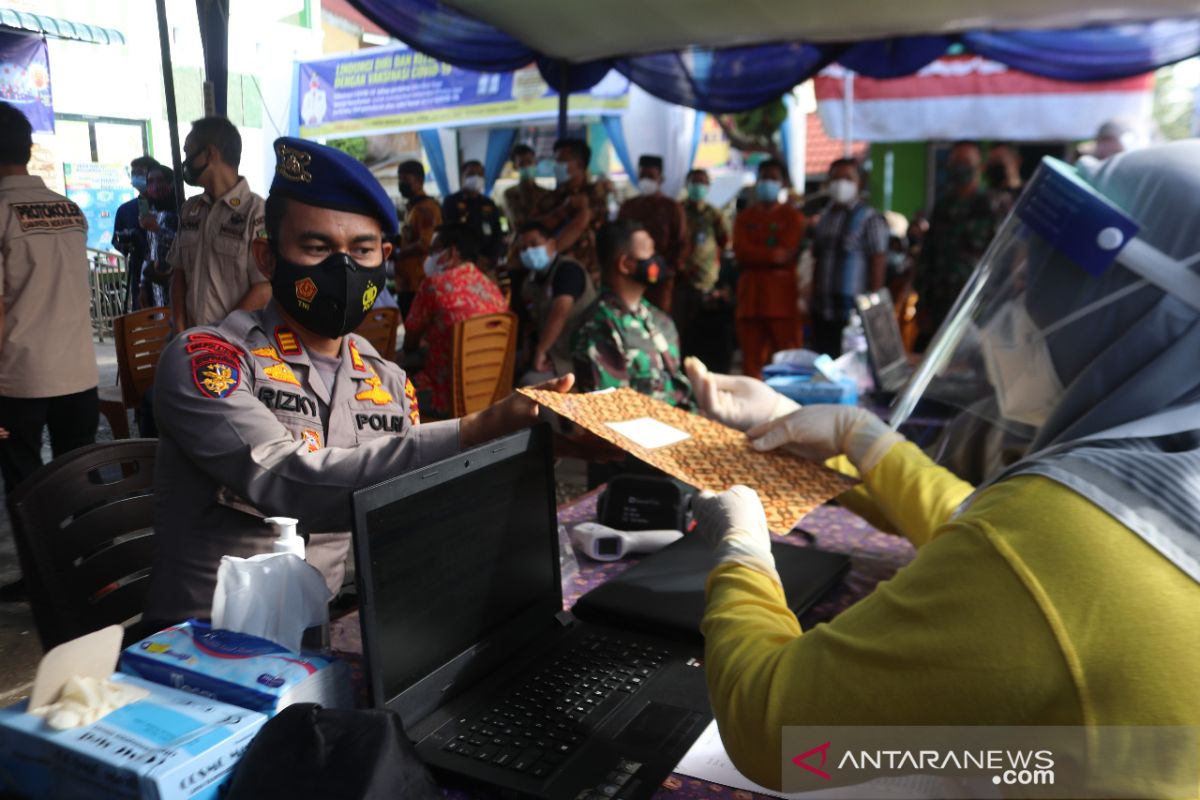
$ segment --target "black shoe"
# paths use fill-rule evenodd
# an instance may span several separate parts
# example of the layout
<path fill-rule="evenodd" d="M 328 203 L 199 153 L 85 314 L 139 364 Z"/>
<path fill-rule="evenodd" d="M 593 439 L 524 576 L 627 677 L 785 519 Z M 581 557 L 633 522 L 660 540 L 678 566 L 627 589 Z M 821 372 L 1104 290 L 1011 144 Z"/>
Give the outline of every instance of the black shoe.
<path fill-rule="evenodd" d="M 24 602 L 28 601 L 28 592 L 24 577 L 16 581 L 0 587 L 0 602 L 10 603 L 17 602 Z"/>

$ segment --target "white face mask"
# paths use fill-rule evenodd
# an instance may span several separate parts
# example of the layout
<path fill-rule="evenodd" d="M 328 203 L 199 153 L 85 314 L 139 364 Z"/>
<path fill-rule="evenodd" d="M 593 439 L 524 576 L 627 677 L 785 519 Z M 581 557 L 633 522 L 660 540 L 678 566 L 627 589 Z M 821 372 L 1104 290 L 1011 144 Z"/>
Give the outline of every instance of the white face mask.
<path fill-rule="evenodd" d="M 485 186 L 485 180 L 483 176 L 473 174 L 465 177 L 463 180 L 463 188 L 468 191 L 478 193 L 483 193 Z"/>
<path fill-rule="evenodd" d="M 1001 416 L 1039 428 L 1045 422 L 1064 394 L 1064 389 L 1055 369 L 1046 340 L 1046 333 L 1040 330 L 1030 317 L 1021 299 L 1008 303 L 981 330 L 981 349 L 989 379 L 995 391 Z"/>
<path fill-rule="evenodd" d="M 434 254 L 430 253 L 423 263 L 423 268 L 424 274 L 428 277 L 432 277 L 442 272 L 442 267 L 440 261 L 440 254 Z"/>
<path fill-rule="evenodd" d="M 658 193 L 660 185 L 658 181 L 647 177 L 644 177 L 638 180 L 638 186 L 639 192 L 643 195 L 653 195 Z"/>
<path fill-rule="evenodd" d="M 858 188 L 856 182 L 846 179 L 835 179 L 829 183 L 829 194 L 834 203 L 842 205 L 848 205 L 858 196 Z"/>

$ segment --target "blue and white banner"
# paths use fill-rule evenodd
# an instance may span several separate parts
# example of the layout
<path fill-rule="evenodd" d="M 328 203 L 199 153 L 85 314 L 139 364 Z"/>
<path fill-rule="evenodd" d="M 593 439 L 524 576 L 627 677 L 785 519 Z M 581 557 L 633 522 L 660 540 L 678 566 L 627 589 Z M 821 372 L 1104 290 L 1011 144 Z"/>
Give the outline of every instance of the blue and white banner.
<path fill-rule="evenodd" d="M 48 53 L 48 49 L 44 39 L 35 35 L 5 32 L 0 32 L 0 99 L 17 107 L 29 120 L 35 133 L 54 133 L 54 122 Z"/>

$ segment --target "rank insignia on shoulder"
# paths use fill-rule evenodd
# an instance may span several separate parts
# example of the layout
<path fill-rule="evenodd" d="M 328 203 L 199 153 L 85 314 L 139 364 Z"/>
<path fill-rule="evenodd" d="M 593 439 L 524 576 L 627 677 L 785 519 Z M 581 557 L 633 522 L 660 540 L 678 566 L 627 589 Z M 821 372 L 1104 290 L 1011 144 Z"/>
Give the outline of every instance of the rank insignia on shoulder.
<path fill-rule="evenodd" d="M 264 368 L 264 374 L 272 380 L 290 384 L 297 386 L 301 385 L 287 363 L 280 362 Z"/>
<path fill-rule="evenodd" d="M 368 368 L 362 358 L 355 342 L 352 338 L 348 338 L 348 348 L 353 369 L 360 372 L 369 372 Z"/>
<path fill-rule="evenodd" d="M 298 339 L 295 333 L 285 326 L 278 326 L 274 332 L 274 337 L 278 348 L 278 352 L 287 356 L 297 356 L 301 354 L 302 350 Z"/>
<path fill-rule="evenodd" d="M 409 402 L 409 414 L 410 422 L 414 425 L 419 424 L 420 420 L 419 404 L 415 388 L 411 380 L 406 379 L 405 391 L 405 395 Z"/>
<path fill-rule="evenodd" d="M 355 400 L 370 401 L 377 405 L 384 405 L 393 402 L 393 396 L 381 387 L 382 381 L 376 374 L 373 374 L 363 380 L 369 388 L 363 390 L 355 394 Z"/>
<path fill-rule="evenodd" d="M 192 364 L 192 374 L 195 385 L 203 396 L 218 399 L 228 397 L 240 384 L 240 367 L 236 362 L 216 355 L 207 354 L 194 357 Z"/>
<path fill-rule="evenodd" d="M 307 444 L 307 452 L 311 453 L 319 451 L 322 446 L 320 433 L 313 429 L 303 429 L 301 436 L 302 440 Z"/>

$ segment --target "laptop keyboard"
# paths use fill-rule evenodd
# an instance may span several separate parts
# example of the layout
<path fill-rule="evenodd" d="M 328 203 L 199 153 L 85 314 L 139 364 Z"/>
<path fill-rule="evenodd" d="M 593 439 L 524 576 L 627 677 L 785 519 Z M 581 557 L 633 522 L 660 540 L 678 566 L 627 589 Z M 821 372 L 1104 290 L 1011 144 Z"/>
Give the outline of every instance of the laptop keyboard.
<path fill-rule="evenodd" d="M 451 734 L 452 740 L 442 748 L 446 752 L 507 768 L 539 778 L 548 777 L 580 746 L 591 727 L 589 716 L 613 695 L 628 696 L 636 693 L 661 666 L 669 652 L 658 647 L 625 641 L 607 635 L 591 634 L 548 665 L 539 669 L 501 702 L 486 713 L 459 718 Z"/>

